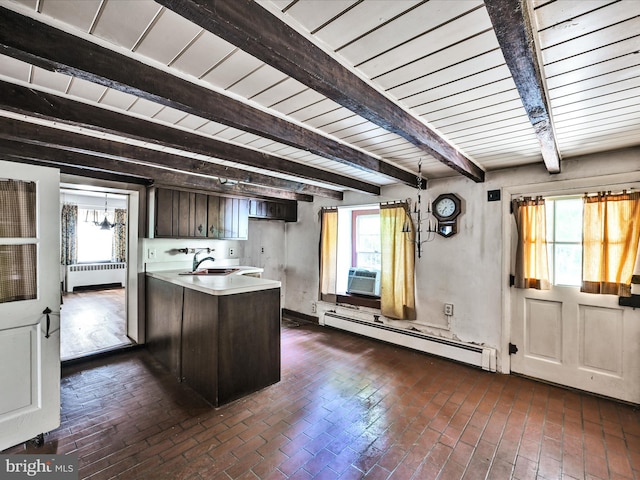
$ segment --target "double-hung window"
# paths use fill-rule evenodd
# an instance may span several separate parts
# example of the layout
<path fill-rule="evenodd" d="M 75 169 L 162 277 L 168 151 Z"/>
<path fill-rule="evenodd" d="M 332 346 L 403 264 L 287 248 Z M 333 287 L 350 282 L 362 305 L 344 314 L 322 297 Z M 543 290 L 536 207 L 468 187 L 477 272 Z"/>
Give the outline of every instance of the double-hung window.
<path fill-rule="evenodd" d="M 582 221 L 583 201 L 582 197 L 566 197 L 562 198 L 546 198 L 547 239 L 550 282 L 554 285 L 580 287 L 582 280 Z"/>
<path fill-rule="evenodd" d="M 358 268 L 373 269 L 380 270 L 381 264 L 380 216 L 379 210 L 352 210 L 352 249 L 352 267 Z"/>

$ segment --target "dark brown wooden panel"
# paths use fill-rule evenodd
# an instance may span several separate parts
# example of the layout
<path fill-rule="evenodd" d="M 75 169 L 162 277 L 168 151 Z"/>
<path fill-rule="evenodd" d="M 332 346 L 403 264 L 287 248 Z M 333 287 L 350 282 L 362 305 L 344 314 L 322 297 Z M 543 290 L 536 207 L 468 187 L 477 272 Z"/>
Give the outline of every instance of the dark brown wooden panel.
<path fill-rule="evenodd" d="M 543 159 L 549 173 L 560 173 L 560 155 L 557 145 L 550 113 L 550 106 L 543 83 L 541 71 L 533 37 L 532 24 L 529 15 L 527 2 L 523 0 L 486 0 L 485 4 L 506 62 L 509 68 L 530 121 L 540 142 Z"/>
<path fill-rule="evenodd" d="M 240 182 L 293 191 L 300 194 L 317 195 L 342 200 L 342 192 L 314 186 L 295 181 L 287 180 L 214 163 L 156 150 L 81 134 L 28 122 L 12 118 L 0 117 L 0 137 L 21 142 L 52 147 L 108 158 L 130 161 L 135 161 L 156 166 L 164 166 L 189 173 L 193 173 L 218 177 L 222 177 Z"/>
<path fill-rule="evenodd" d="M 221 320 L 219 324 L 219 345 L 220 359 L 218 367 L 218 397 L 221 404 L 280 381 L 280 363 L 281 359 L 280 340 L 280 288 L 219 297 L 219 316 Z"/>
<path fill-rule="evenodd" d="M 184 300 L 185 307 L 183 319 L 182 342 L 182 374 L 183 380 L 198 392 L 209 402 L 214 406 L 218 406 L 218 357 L 219 353 L 218 344 L 218 326 L 219 322 L 218 311 L 218 296 L 209 295 L 189 289 L 185 289 Z"/>
<path fill-rule="evenodd" d="M 194 226 L 195 230 L 194 235 L 197 237 L 207 237 L 207 222 L 208 196 L 200 193 L 195 193 L 195 202 L 194 209 L 195 207 L 194 218 Z"/>
<path fill-rule="evenodd" d="M 320 156 L 361 169 L 382 174 L 413 186 L 415 182 L 415 175 L 311 130 L 207 88 L 190 82 L 126 56 L 60 30 L 8 9 L 0 7 L 0 43 L 4 54 L 49 70 L 63 73 L 143 98 L 166 106 L 314 153 Z M 300 164 L 288 161 L 287 169 L 278 170 L 282 173 L 296 173 Z"/>
<path fill-rule="evenodd" d="M 484 171 L 421 121 L 394 103 L 299 33 L 273 15 L 258 3 L 252 0 L 156 0 L 161 4 L 252 55 L 388 131 L 396 133 L 450 167 L 477 182 L 484 182 Z M 413 179 L 394 174 L 393 176 L 411 186 L 415 186 L 415 174 Z M 380 166 L 379 172 L 383 174 L 386 167 Z"/>
<path fill-rule="evenodd" d="M 208 198 L 208 219 L 207 236 L 211 238 L 221 238 L 222 233 L 221 229 L 220 206 L 221 201 L 221 197 L 210 195 Z"/>
<path fill-rule="evenodd" d="M 160 145 L 169 146 L 190 152 L 201 154 L 269 170 L 349 188 L 376 195 L 380 195 L 380 187 L 352 178 L 339 175 L 295 162 L 291 162 L 275 156 L 194 134 L 156 123 L 142 120 L 137 118 L 32 89 L 13 84 L 0 80 L 0 108 L 14 112 L 90 129 L 117 134 Z"/>
<path fill-rule="evenodd" d="M 183 288 L 151 277 L 146 276 L 146 343 L 149 350 L 178 380 L 181 376 L 181 333 L 183 298 Z"/>
<path fill-rule="evenodd" d="M 174 235 L 173 214 L 173 191 L 168 189 L 161 188 L 156 189 L 155 218 L 155 236 L 160 237 L 170 237 Z"/>
<path fill-rule="evenodd" d="M 181 187 L 241 196 L 265 196 L 311 202 L 313 197 L 293 192 L 246 184 L 220 185 L 217 179 L 164 169 L 145 164 L 102 157 L 71 151 L 3 139 L 0 133 L 0 154 L 6 158 L 16 162 L 43 165 L 56 166 L 62 169 L 68 166 L 73 168 L 78 167 L 86 168 L 85 176 L 100 175 L 101 172 L 113 172 L 112 177 L 126 178 L 127 175 L 142 177 L 137 183 L 153 183 L 176 187 Z"/>

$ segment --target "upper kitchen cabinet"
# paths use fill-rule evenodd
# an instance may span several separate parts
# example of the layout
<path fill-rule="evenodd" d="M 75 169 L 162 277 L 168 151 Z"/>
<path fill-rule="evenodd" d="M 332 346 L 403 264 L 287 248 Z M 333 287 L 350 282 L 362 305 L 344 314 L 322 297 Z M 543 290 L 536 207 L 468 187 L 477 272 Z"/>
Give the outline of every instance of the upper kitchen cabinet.
<path fill-rule="evenodd" d="M 286 222 L 297 222 L 297 202 L 293 201 L 282 202 L 278 202 L 263 200 L 253 200 L 249 200 L 249 217 L 252 218 L 278 220 L 283 220 Z"/>
<path fill-rule="evenodd" d="M 245 199 L 226 197 L 158 187 L 155 191 L 154 237 L 177 238 L 248 239 L 249 200 Z"/>
<path fill-rule="evenodd" d="M 207 235 L 209 238 L 222 239 L 248 239 L 248 200 L 245 199 L 208 195 L 208 220 Z"/>
<path fill-rule="evenodd" d="M 176 237 L 180 238 L 191 237 L 207 237 L 208 196 L 204 194 L 163 188 L 157 188 L 155 199 L 155 237 Z"/>

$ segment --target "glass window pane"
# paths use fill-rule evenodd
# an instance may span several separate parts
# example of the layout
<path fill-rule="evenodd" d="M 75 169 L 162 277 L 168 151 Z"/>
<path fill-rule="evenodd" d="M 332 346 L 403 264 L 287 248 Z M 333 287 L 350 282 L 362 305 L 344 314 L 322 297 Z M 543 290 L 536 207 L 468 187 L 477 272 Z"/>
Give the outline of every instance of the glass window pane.
<path fill-rule="evenodd" d="M 0 303 L 33 299 L 37 298 L 37 248 L 35 244 L 21 244 L 19 245 L 0 245 Z"/>
<path fill-rule="evenodd" d="M 0 180 L 0 221 L 0 237 L 7 238 L 32 238 L 36 237 L 36 183 L 17 180 Z"/>
<path fill-rule="evenodd" d="M 112 258 L 113 230 L 103 230 L 94 224 L 92 218 L 91 221 L 80 221 L 77 226 L 78 242 L 77 261 L 81 263 L 94 262 L 110 262 Z M 90 213 L 87 217 L 85 210 L 81 210 L 79 214 L 80 218 L 87 219 L 92 216 Z"/>
<path fill-rule="evenodd" d="M 582 249 L 581 245 L 577 245 L 555 244 L 555 285 L 581 286 L 582 255 Z"/>
<path fill-rule="evenodd" d="M 381 260 L 380 257 L 380 220 L 379 213 L 359 213 L 355 218 L 356 224 L 355 255 L 354 257 L 355 263 L 354 267 L 379 269 Z"/>
<path fill-rule="evenodd" d="M 548 242 L 552 242 L 554 238 L 554 220 L 555 216 L 554 215 L 555 201 L 551 200 L 545 200 L 546 224 L 546 233 Z"/>
<path fill-rule="evenodd" d="M 571 199 L 556 201 L 555 238 L 555 242 L 576 242 L 581 243 L 582 239 L 582 214 L 583 202 L 580 197 L 575 199 Z"/>

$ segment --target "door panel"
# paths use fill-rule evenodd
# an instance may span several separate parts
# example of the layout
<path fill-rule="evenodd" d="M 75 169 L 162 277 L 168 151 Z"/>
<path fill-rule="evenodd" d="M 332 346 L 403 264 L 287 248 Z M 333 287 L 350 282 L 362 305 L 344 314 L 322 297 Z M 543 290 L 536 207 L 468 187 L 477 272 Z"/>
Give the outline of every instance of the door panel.
<path fill-rule="evenodd" d="M 60 371 L 59 332 L 61 287 L 60 282 L 60 249 L 59 170 L 0 161 L 0 179 L 5 180 L 17 180 L 35 183 L 35 228 L 26 229 L 27 234 L 0 232 L 0 251 L 4 252 L 1 259 L 4 285 L 11 285 L 12 292 L 2 297 L 5 301 L 0 304 L 0 383 L 2 390 L 0 397 L 0 451 L 58 427 L 60 423 Z M 10 218 L 23 220 L 24 205 L 15 206 L 4 200 L 0 205 L 0 220 Z M 36 286 L 22 286 L 21 281 L 28 279 Z M 44 312 L 46 308 L 50 308 L 49 322 Z M 12 198 L 11 193 L 3 198 Z M 6 254 L 11 251 L 19 253 Z"/>
<path fill-rule="evenodd" d="M 511 356 L 511 371 L 543 380 L 635 403 L 640 402 L 640 310 L 617 306 L 618 297 L 611 295 L 596 295 L 583 293 L 576 287 L 564 287 L 554 286 L 550 291 L 539 291 L 531 289 L 511 289 L 512 311 L 511 342 L 518 348 L 518 352 Z"/>
<path fill-rule="evenodd" d="M 624 348 L 623 327 L 624 316 L 622 308 L 607 308 L 584 305 L 579 305 L 579 368 L 588 371 L 593 371 L 597 373 L 622 378 L 623 371 L 622 358 L 622 350 Z M 611 348 L 616 346 L 620 348 Z"/>
<path fill-rule="evenodd" d="M 526 328 L 526 352 L 529 356 L 557 363 L 562 363 L 562 304 L 559 302 L 527 298 L 526 303 L 525 330 Z"/>

